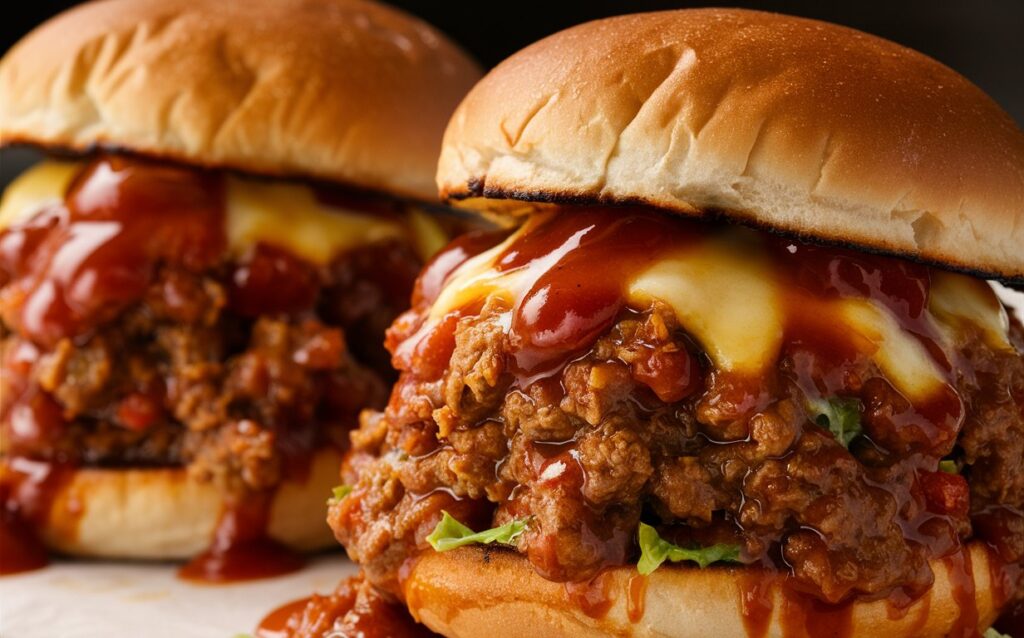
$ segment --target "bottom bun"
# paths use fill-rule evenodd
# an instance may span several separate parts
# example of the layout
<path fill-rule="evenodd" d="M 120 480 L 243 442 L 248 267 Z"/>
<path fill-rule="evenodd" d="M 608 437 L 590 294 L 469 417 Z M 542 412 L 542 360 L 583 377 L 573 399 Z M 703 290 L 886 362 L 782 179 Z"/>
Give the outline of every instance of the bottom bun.
<path fill-rule="evenodd" d="M 972 635 L 962 623 L 977 624 L 979 630 L 989 627 L 998 614 L 998 603 L 994 600 L 993 577 L 1000 570 L 991 568 L 989 552 L 982 544 L 970 543 L 971 570 L 961 570 L 964 575 L 973 572 L 977 617 L 972 619 L 970 599 L 970 578 L 955 578 L 950 559 L 934 561 L 935 583 L 929 592 L 906 609 L 897 609 L 885 600 L 858 603 L 838 608 L 806 603 L 783 591 L 782 578 L 760 578 L 754 570 L 739 568 L 690 569 L 672 566 L 662 567 L 645 579 L 631 567 L 607 571 L 582 589 L 548 581 L 537 575 L 526 559 L 509 551 L 466 548 L 444 553 L 427 553 L 416 563 L 402 587 L 412 616 L 433 630 L 450 638 L 508 638 L 526 636 L 564 637 L 621 636 L 688 638 L 867 636 L 938 638 L 960 629 L 955 635 Z M 760 601 L 761 614 L 743 614 L 744 599 Z"/>
<path fill-rule="evenodd" d="M 166 560 L 191 558 L 208 548 L 225 505 L 224 493 L 212 484 L 191 479 L 184 469 L 108 469 L 82 468 L 75 471 L 53 500 L 48 519 L 40 531 L 43 539 L 50 548 L 72 556 L 123 559 L 145 559 Z M 323 450 L 312 456 L 307 476 L 301 481 L 284 481 L 273 496 L 267 530 L 270 538 L 298 551 L 312 551 L 334 547 L 336 543 L 325 521 L 324 503 L 339 480 L 340 455 L 334 450 Z"/>

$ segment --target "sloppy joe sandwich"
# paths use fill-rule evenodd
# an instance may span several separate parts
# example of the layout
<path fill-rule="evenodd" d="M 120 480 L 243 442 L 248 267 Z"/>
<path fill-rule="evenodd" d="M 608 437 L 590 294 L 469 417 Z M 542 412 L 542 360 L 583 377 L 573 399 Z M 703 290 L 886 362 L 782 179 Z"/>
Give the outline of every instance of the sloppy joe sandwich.
<path fill-rule="evenodd" d="M 977 636 L 1024 595 L 1024 331 L 990 281 L 1024 285 L 1024 135 L 1006 113 L 967 79 L 922 54 L 844 27 L 767 13 L 715 9 L 638 14 L 587 23 L 542 40 L 503 62 L 478 83 L 456 110 L 445 135 L 437 177 L 443 199 L 508 223 L 508 231 L 466 236 L 441 253 L 419 276 L 411 308 L 389 328 L 387 344 L 400 375 L 385 411 L 363 413 L 328 521 L 376 591 L 406 604 L 415 619 L 445 636 Z"/>
<path fill-rule="evenodd" d="M 261 0 L 235 3 L 212 0 L 102 0 L 60 14 L 25 37 L 0 62 L 0 143 L 33 145 L 51 155 L 9 184 L 0 203 L 0 492 L 2 508 L 0 568 L 7 573 L 44 561 L 42 546 L 72 555 L 118 558 L 174 559 L 200 556 L 184 573 L 202 579 L 242 578 L 284 571 L 299 563 L 287 550 L 314 550 L 332 544 L 322 515 L 349 432 L 362 408 L 383 406 L 393 374 L 382 344 L 384 329 L 407 305 L 413 280 L 423 261 L 446 241 L 444 229 L 425 212 L 436 197 L 433 178 L 441 136 L 449 114 L 479 75 L 475 64 L 437 30 L 402 12 L 364 0 Z"/>

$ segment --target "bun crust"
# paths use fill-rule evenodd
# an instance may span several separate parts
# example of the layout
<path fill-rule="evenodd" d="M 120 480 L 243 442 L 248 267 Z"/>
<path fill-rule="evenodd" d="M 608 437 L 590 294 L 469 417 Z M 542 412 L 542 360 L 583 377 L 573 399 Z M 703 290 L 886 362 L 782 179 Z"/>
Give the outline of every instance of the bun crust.
<path fill-rule="evenodd" d="M 484 78 L 458 107 L 446 132 L 437 175 L 442 197 L 470 208 L 523 210 L 500 200 L 591 203 L 643 203 L 690 216 L 719 216 L 805 238 L 842 243 L 1022 283 L 1024 270 L 1024 134 L 997 104 L 965 78 L 927 56 L 874 36 L 818 21 L 745 10 L 705 9 L 630 15 L 587 23 L 542 40 L 507 59 Z"/>
<path fill-rule="evenodd" d="M 511 552 L 465 548 L 445 553 L 427 553 L 417 563 L 403 586 L 411 613 L 432 630 L 451 638 L 485 637 L 509 638 L 527 635 L 573 638 L 620 636 L 659 638 L 746 638 L 741 599 L 744 569 L 710 569 L 661 568 L 652 574 L 633 609 L 643 609 L 634 623 L 630 618 L 630 579 L 638 573 L 632 568 L 620 568 L 606 573 L 609 611 L 598 620 L 585 614 L 577 603 L 568 598 L 564 585 L 546 580 L 536 574 L 527 560 Z M 932 590 L 908 609 L 903 617 L 891 617 L 886 600 L 855 604 L 850 615 L 849 635 L 894 638 L 940 638 L 949 634 L 961 614 L 952 593 L 948 571 L 941 561 L 933 564 L 936 578 Z M 979 544 L 971 545 L 980 631 L 990 626 L 998 614 L 993 593 L 988 550 Z M 771 590 L 774 610 L 763 637 L 822 635 L 821 628 L 797 616 L 795 622 L 782 620 L 784 603 L 778 586 Z"/>
<path fill-rule="evenodd" d="M 332 180 L 358 187 L 427 200 L 437 199 L 433 179 L 439 145 L 448 116 L 479 75 L 478 67 L 458 47 L 429 25 L 400 11 L 365 0 L 103 0 L 85 3 L 52 19 L 25 37 L 0 61 L 0 144 L 25 143 L 84 153 L 97 147 L 129 151 L 199 165 L 261 174 Z"/>
<path fill-rule="evenodd" d="M 222 493 L 213 485 L 192 480 L 183 469 L 83 469 L 75 470 L 73 476 L 54 498 L 48 521 L 41 531 L 44 541 L 53 549 L 72 556 L 105 558 L 170 560 L 191 558 L 208 548 L 225 503 Z M 284 482 L 275 494 L 267 530 L 268 536 L 298 551 L 315 551 L 337 546 L 324 518 L 324 502 L 337 482 L 341 456 L 332 450 L 318 452 L 312 459 L 308 476 L 303 483 Z"/>

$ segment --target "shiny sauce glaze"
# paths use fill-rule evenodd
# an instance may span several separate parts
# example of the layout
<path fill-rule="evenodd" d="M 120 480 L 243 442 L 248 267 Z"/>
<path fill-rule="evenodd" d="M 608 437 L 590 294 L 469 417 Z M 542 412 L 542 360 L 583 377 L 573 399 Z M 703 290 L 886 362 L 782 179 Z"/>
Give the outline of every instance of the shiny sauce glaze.
<path fill-rule="evenodd" d="M 227 178 L 220 173 L 121 156 L 101 156 L 79 167 L 62 198 L 0 230 L 0 319 L 19 338 L 4 354 L 0 415 L 8 448 L 27 449 L 58 439 L 68 425 L 60 404 L 33 380 L 35 364 L 63 339 L 84 344 L 97 328 L 145 299 L 160 269 L 169 267 L 197 274 L 210 273 L 225 283 L 228 311 L 241 321 L 267 315 L 314 313 L 322 287 L 321 268 L 283 248 L 259 242 L 236 256 L 227 244 Z M 211 548 L 181 570 L 182 578 L 211 582 L 243 580 L 289 572 L 301 566 L 303 560 L 267 537 L 265 530 L 272 493 L 236 496 L 220 518 Z M 8 471 L 0 481 L 2 512 L 0 570 L 6 573 L 45 565 L 45 553 L 36 534 L 62 484 L 56 477 L 70 475 L 73 467 L 54 464 L 43 481 Z M 142 431 L 169 418 L 164 409 L 166 388 L 157 381 L 115 402 L 108 417 L 121 427 Z M 300 480 L 317 441 L 316 424 L 312 422 L 279 427 L 275 441 L 287 476 Z M 321 336 L 296 355 L 308 369 L 331 369 L 346 350 L 341 330 L 323 330 Z M 358 205 L 360 210 L 397 219 L 397 203 L 373 203 L 381 198 L 347 195 L 341 190 L 320 185 L 313 191 L 318 201 L 334 206 Z M 388 303 L 408 295 L 413 273 L 399 276 L 404 263 L 384 264 L 389 281 L 381 287 Z M 325 418 L 351 410 L 351 397 L 319 408 Z M 329 320 L 359 319 L 366 309 L 328 310 Z M 177 295 L 172 279 L 163 288 L 163 302 L 173 306 Z M 377 281 L 364 270 L 347 276 Z M 35 462 L 14 457 L 8 465 Z"/>
<path fill-rule="evenodd" d="M 48 564 L 48 552 L 34 531 L 54 517 L 54 506 L 72 476 L 71 468 L 59 465 L 20 458 L 0 460 L 0 576 L 19 573 L 42 568 Z M 66 510 L 55 515 L 73 520 L 58 522 L 63 525 L 74 524 L 80 509 L 76 513 L 73 502 Z"/>
<path fill-rule="evenodd" d="M 286 604 L 268 614 L 259 624 L 255 632 L 255 638 L 321 638 L 325 636 L 358 636 L 366 638 L 426 638 L 438 636 L 422 625 L 415 622 L 403 605 L 385 599 L 380 593 L 364 583 L 360 575 L 342 582 L 334 593 L 327 595 L 318 595 Z"/>
<path fill-rule="evenodd" d="M 141 298 L 150 283 L 158 263 L 175 263 L 197 272 L 217 264 L 225 250 L 223 184 L 216 174 L 117 157 L 92 162 L 75 178 L 62 205 L 56 205 L 33 216 L 30 221 L 0 234 L 0 269 L 10 278 L 0 294 L 6 312 L 3 318 L 7 326 L 42 346 L 50 346 L 62 338 L 84 337 L 95 326 Z"/>
<path fill-rule="evenodd" d="M 269 537 L 267 532 L 273 495 L 273 491 L 255 494 L 250 494 L 227 505 L 221 515 L 210 547 L 180 568 L 178 575 L 182 579 L 207 583 L 221 583 L 260 579 L 290 573 L 301 569 L 305 563 L 303 558 Z"/>
<path fill-rule="evenodd" d="M 936 271 L 925 266 L 841 248 L 822 248 L 761 234 L 757 248 L 764 253 L 783 307 L 778 357 L 785 355 L 797 360 L 796 381 L 810 400 L 854 396 L 865 406 L 863 443 L 872 447 L 879 462 L 901 463 L 918 479 L 909 500 L 898 506 L 915 514 L 901 523 L 907 539 L 926 545 L 932 558 L 946 558 L 961 614 L 953 635 L 974 637 L 978 618 L 970 562 L 950 521 L 968 516 L 969 488 L 964 477 L 935 471 L 936 460 L 950 453 L 965 420 L 965 405 L 954 386 L 957 374 L 974 374 L 952 351 L 929 305 Z M 588 208 L 537 215 L 510 237 L 499 234 L 476 238 L 471 249 L 457 245 L 437 256 L 421 277 L 413 309 L 389 331 L 388 342 L 395 366 L 413 380 L 441 379 L 454 348 L 454 331 L 460 318 L 475 314 L 495 299 L 505 308 L 514 389 L 543 386 L 573 360 L 588 353 L 595 341 L 625 314 L 647 310 L 630 297 L 629 283 L 661 259 L 684 253 L 719 227 L 675 219 L 644 210 Z M 679 401 L 703 391 L 726 396 L 746 417 L 765 405 L 770 374 L 760 377 L 715 368 L 697 346 L 668 361 L 655 362 L 632 374 L 665 402 Z M 766 636 L 773 616 L 778 616 L 790 635 L 851 635 L 851 602 L 829 605 L 808 594 L 788 590 L 779 609 L 774 608 L 771 590 L 779 573 L 769 570 L 764 577 L 753 577 L 742 588 L 743 622 L 749 636 Z M 852 313 L 864 308 L 892 323 L 920 355 L 918 363 L 930 372 L 931 385 L 901 389 L 899 377 L 865 376 L 865 361 L 878 353 L 872 340 L 850 329 Z M 557 475 L 568 489 L 579 489 L 572 458 L 574 442 L 568 440 L 536 456 L 536 476 Z M 598 579 L 567 586 L 567 593 L 587 615 L 601 616 L 605 609 Z M 891 616 L 897 618 L 926 592 L 895 590 L 887 597 Z M 872 400 L 882 389 L 900 397 L 896 403 L 877 407 Z M 549 578 L 563 581 L 556 569 L 534 560 L 535 569 Z M 977 282 L 980 296 L 999 311 L 994 295 L 984 282 Z M 622 553 L 614 547 L 608 565 L 622 564 Z M 507 512 L 515 515 L 515 490 Z M 552 463 L 559 463 L 564 471 L 549 472 Z M 912 621 L 924 623 L 927 613 Z"/>

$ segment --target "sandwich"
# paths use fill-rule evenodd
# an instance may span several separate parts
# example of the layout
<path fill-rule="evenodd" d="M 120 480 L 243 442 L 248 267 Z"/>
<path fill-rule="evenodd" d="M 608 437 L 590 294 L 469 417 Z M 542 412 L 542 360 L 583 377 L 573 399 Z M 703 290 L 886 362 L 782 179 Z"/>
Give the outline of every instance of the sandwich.
<path fill-rule="evenodd" d="M 381 344 L 385 328 L 406 306 L 413 281 L 424 260 L 445 241 L 446 227 L 426 213 L 437 197 L 432 178 L 446 118 L 479 75 L 475 63 L 435 29 L 397 10 L 364 0 L 261 0 L 236 4 L 205 0 L 102 0 L 66 11 L 25 36 L 0 62 L 0 144 L 34 146 L 48 155 L 4 189 L 0 212 L 0 572 L 20 571 L 44 564 L 48 553 L 120 559 L 193 559 L 181 572 L 187 577 L 215 581 L 271 575 L 302 565 L 296 553 L 335 545 L 321 512 L 360 409 L 384 404 L 393 373 Z"/>
<path fill-rule="evenodd" d="M 753 11 L 714 9 L 646 13 L 590 22 L 544 39 L 499 64 L 462 100 L 445 133 L 437 176 L 442 199 L 506 223 L 507 230 L 467 236 L 440 253 L 419 276 L 411 306 L 389 329 L 386 341 L 399 376 L 385 410 L 363 412 L 328 522 L 378 597 L 404 603 L 414 619 L 446 637 L 575 636 L 977 636 L 1024 597 L 1024 329 L 997 295 L 995 283 L 1024 285 L 1024 134 L 1002 109 L 968 80 L 926 56 L 876 37 L 821 22 Z"/>

